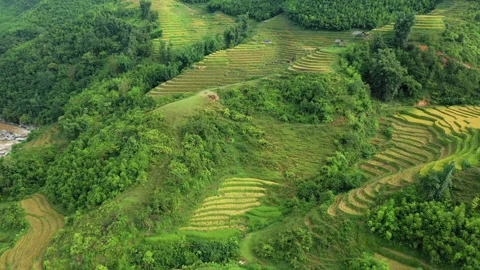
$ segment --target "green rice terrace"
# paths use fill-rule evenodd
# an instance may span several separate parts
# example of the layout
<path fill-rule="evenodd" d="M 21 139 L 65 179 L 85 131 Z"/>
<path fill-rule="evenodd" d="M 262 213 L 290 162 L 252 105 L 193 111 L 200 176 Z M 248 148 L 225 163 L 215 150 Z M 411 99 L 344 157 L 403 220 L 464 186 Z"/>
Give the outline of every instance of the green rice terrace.
<path fill-rule="evenodd" d="M 162 34 L 161 38 L 154 39 L 154 44 L 158 49 L 160 41 L 164 41 L 167 45 L 170 43 L 177 48 L 199 40 L 207 35 L 212 35 L 221 34 L 230 25 L 234 22 L 235 19 L 220 12 L 211 13 L 207 12 L 205 7 L 197 8 L 193 8 L 179 1 L 171 0 L 153 0 L 151 8 L 159 13 L 159 22 L 161 26 Z M 137 6 L 139 1 L 133 1 Z M 157 57 L 158 50 L 154 53 Z"/>
<path fill-rule="evenodd" d="M 261 205 L 260 198 L 264 196 L 269 186 L 278 184 L 274 182 L 251 178 L 231 178 L 225 180 L 218 191 L 218 195 L 209 197 L 205 199 L 201 207 L 196 210 L 190 221 L 190 226 L 180 228 L 180 230 L 203 231 L 207 231 L 227 229 L 238 229 L 242 231 L 246 229 L 246 221 L 241 216 L 256 209 L 253 213 L 261 216 L 265 209 L 264 207 L 257 207 Z"/>
<path fill-rule="evenodd" d="M 419 30 L 441 30 L 445 29 L 444 20 L 443 22 L 444 16 L 442 15 L 435 15 L 431 14 L 433 15 L 416 15 L 415 18 L 415 24 L 412 29 L 414 30 L 412 31 Z M 377 29 L 372 30 L 375 32 L 375 31 L 386 32 L 392 32 L 394 27 L 394 24 L 390 24 Z M 445 13 L 447 12 L 449 11 L 445 11 Z"/>
<path fill-rule="evenodd" d="M 280 73 L 288 69 L 296 71 L 317 72 L 331 72 L 331 66 L 335 61 L 337 54 L 323 51 L 320 49 L 337 45 L 335 41 L 340 39 L 344 42 L 354 42 L 356 39 L 352 31 L 341 32 L 304 30 L 282 15 L 280 15 L 259 24 L 251 41 L 233 48 L 219 51 L 205 57 L 203 61 L 197 63 L 177 77 L 158 86 L 148 93 L 153 96 L 184 93 L 225 86 Z"/>
<path fill-rule="evenodd" d="M 341 213 L 356 215 L 363 215 L 374 202 L 377 194 L 384 190 L 411 184 L 415 179 L 416 173 L 425 174 L 431 170 L 441 171 L 448 162 L 454 161 L 457 168 L 461 170 L 465 165 L 472 166 L 480 164 L 480 107 L 444 107 L 407 109 L 402 112 L 384 120 L 384 124 L 391 124 L 394 129 L 391 141 L 386 142 L 378 141 L 375 142 L 388 144 L 387 149 L 377 154 L 371 159 L 357 166 L 371 179 L 362 187 L 351 191 L 347 194 L 338 195 L 334 203 L 328 209 L 329 214 L 334 215 Z"/>

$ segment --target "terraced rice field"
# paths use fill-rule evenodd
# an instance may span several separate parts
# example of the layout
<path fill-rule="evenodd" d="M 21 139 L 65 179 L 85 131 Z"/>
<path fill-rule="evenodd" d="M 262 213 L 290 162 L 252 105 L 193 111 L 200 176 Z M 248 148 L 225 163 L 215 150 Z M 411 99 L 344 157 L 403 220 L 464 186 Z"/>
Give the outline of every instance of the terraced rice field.
<path fill-rule="evenodd" d="M 197 63 L 177 77 L 160 85 L 151 91 L 150 95 L 154 96 L 192 92 L 238 83 L 271 75 L 288 70 L 289 65 L 296 59 L 300 59 L 291 65 L 291 70 L 301 71 L 320 72 L 330 71 L 330 66 L 335 60 L 335 54 L 319 51 L 319 48 L 333 46 L 336 39 L 341 39 L 348 43 L 356 40 L 352 34 L 353 30 L 349 32 L 322 31 L 306 30 L 295 24 L 283 15 L 279 15 L 269 20 L 260 23 L 251 42 L 237 46 L 233 48 L 216 52 L 208 56 L 204 60 Z"/>
<path fill-rule="evenodd" d="M 337 39 L 343 40 L 345 44 L 357 41 L 353 33 L 359 30 L 354 29 L 347 31 L 335 31 L 315 30 L 305 29 L 288 19 L 285 15 L 282 14 L 260 23 L 256 35 L 252 38 L 259 42 L 269 40 L 278 47 L 278 60 L 285 62 L 289 62 L 295 59 L 299 59 L 309 54 L 313 53 L 318 50 L 316 49 L 334 46 Z"/>
<path fill-rule="evenodd" d="M 4 252 L 0 258 L 0 269 L 43 269 L 43 256 L 50 241 L 54 236 L 56 232 L 64 226 L 64 217 L 56 212 L 49 204 L 44 195 L 37 194 L 29 198 L 22 201 L 21 204 L 26 212 L 26 218 L 31 225 L 27 233 L 23 235 L 13 248 Z"/>
<path fill-rule="evenodd" d="M 374 258 L 380 261 L 387 263 L 390 268 L 390 269 L 401 270 L 416 270 L 417 268 L 406 265 L 394 260 L 387 257 L 381 255 L 377 253 L 375 253 L 374 256 Z"/>
<path fill-rule="evenodd" d="M 440 170 L 448 163 L 454 161 L 457 168 L 461 170 L 467 163 L 474 165 L 480 164 L 480 107 L 469 107 L 454 106 L 448 107 L 411 108 L 388 119 L 393 126 L 394 130 L 390 148 L 377 154 L 369 160 L 357 165 L 371 180 L 362 187 L 353 190 L 346 194 L 338 195 L 335 201 L 327 211 L 332 215 L 336 215 L 340 213 L 345 213 L 353 215 L 363 215 L 373 203 L 377 195 L 384 189 L 406 185 L 412 182 L 417 174 L 425 174 L 432 170 Z"/>
<path fill-rule="evenodd" d="M 232 49 L 222 50 L 207 56 L 204 60 L 197 63 L 177 77 L 162 84 L 152 90 L 149 94 L 153 96 L 162 95 L 175 94 L 187 92 L 193 92 L 211 88 L 219 87 L 237 83 L 270 75 L 284 69 L 284 67 L 275 62 L 275 48 L 272 44 L 264 43 L 249 43 L 240 45 Z"/>
<path fill-rule="evenodd" d="M 234 23 L 234 18 L 226 15 L 221 12 L 209 13 L 205 5 L 196 5 L 192 7 L 179 1 L 173 0 L 152 0 L 152 10 L 159 12 L 159 20 L 162 31 L 162 37 L 154 40 L 156 50 L 155 51 L 157 56 L 161 39 L 167 43 L 171 42 L 174 47 L 180 47 L 189 44 L 202 38 L 207 35 L 213 35 L 222 33 L 229 26 Z M 139 0 L 127 0 L 133 2 L 135 6 L 139 6 Z"/>
<path fill-rule="evenodd" d="M 178 1 L 172 0 L 152 0 L 152 9 L 159 12 L 159 19 L 162 30 L 162 41 L 171 42 L 175 46 L 182 46 L 198 40 L 207 35 L 214 35 L 222 32 L 230 25 L 234 23 L 234 19 L 220 12 L 209 13 L 204 10 L 192 8 Z M 161 40 L 157 40 L 158 44 Z"/>
<path fill-rule="evenodd" d="M 289 70 L 308 72 L 328 72 L 332 71 L 331 66 L 335 62 L 337 58 L 337 54 L 322 51 L 318 49 L 318 51 L 303 57 L 296 61 L 290 65 Z"/>
<path fill-rule="evenodd" d="M 268 187 L 279 184 L 275 182 L 251 178 L 231 178 L 224 181 L 218 191 L 218 195 L 209 197 L 205 199 L 201 207 L 195 211 L 194 215 L 191 217 L 189 226 L 181 228 L 179 230 L 190 231 L 208 231 L 228 229 L 234 229 L 245 230 L 245 220 L 240 216 L 261 205 L 260 198 L 266 195 Z"/>
<path fill-rule="evenodd" d="M 445 25 L 443 20 L 445 16 L 441 15 L 437 15 L 429 14 L 427 15 L 415 15 L 416 19 L 415 24 L 412 28 L 413 32 L 415 32 L 415 30 L 441 30 L 445 29 Z M 393 32 L 394 28 L 394 23 L 383 26 L 383 27 L 372 30 L 374 32 L 378 31 L 379 32 Z"/>
<path fill-rule="evenodd" d="M 342 41 L 346 44 L 357 41 L 354 34 L 357 30 L 353 29 L 349 31 L 334 31 L 314 30 L 304 29 L 290 20 L 284 15 L 279 15 L 275 17 L 259 24 L 257 35 L 253 38 L 258 41 L 268 40 L 277 46 L 278 56 L 278 61 L 291 63 L 289 70 L 297 71 L 316 72 L 326 72 L 331 71 L 331 65 L 336 59 L 336 54 L 327 52 L 320 50 L 323 48 L 334 46 L 337 39 Z"/>

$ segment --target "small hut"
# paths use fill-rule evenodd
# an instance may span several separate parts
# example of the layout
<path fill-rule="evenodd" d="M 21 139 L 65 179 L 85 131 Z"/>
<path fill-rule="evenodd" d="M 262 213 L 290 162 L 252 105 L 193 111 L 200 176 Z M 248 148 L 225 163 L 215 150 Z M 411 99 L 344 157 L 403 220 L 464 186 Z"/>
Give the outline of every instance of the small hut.
<path fill-rule="evenodd" d="M 342 47 L 346 46 L 346 43 L 341 39 L 336 39 L 335 42 L 336 45 Z"/>

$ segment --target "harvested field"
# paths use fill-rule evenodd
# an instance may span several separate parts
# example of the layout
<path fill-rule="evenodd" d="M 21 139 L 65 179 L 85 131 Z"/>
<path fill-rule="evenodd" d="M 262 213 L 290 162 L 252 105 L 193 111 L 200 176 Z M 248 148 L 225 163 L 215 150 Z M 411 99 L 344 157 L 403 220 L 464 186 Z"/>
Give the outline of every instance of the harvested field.
<path fill-rule="evenodd" d="M 13 248 L 4 252 L 0 258 L 0 269 L 43 269 L 43 257 L 46 249 L 50 241 L 58 230 L 63 228 L 64 224 L 64 217 L 56 212 L 49 204 L 45 196 L 40 194 L 36 194 L 29 198 L 24 200 L 20 203 L 26 212 L 26 218 L 30 225 L 27 233 L 23 235 Z"/>

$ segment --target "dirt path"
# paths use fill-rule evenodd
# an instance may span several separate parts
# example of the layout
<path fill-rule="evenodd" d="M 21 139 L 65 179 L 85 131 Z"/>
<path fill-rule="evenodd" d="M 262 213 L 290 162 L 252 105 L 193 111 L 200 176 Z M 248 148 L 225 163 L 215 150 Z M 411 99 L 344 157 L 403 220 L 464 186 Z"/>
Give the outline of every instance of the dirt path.
<path fill-rule="evenodd" d="M 416 270 L 417 268 L 406 265 L 394 260 L 381 255 L 377 253 L 374 254 L 375 259 L 382 261 L 383 261 L 389 265 L 390 269 L 401 270 Z"/>
<path fill-rule="evenodd" d="M 313 223 L 312 225 L 311 220 L 309 216 L 306 216 L 304 219 L 304 223 L 308 228 L 310 232 L 314 235 L 319 238 L 321 238 L 321 236 L 313 231 Z"/>
<path fill-rule="evenodd" d="M 328 209 L 327 212 L 332 216 L 336 216 L 336 210 L 343 197 L 342 196 L 341 194 L 340 194 L 336 196 L 335 201 Z"/>
<path fill-rule="evenodd" d="M 401 257 L 408 260 L 417 262 L 418 263 L 425 269 L 432 269 L 432 267 L 424 261 L 413 257 L 400 252 L 389 248 L 383 247 L 382 249 L 396 256 Z"/>
<path fill-rule="evenodd" d="M 30 225 L 27 233 L 21 237 L 13 248 L 4 252 L 0 258 L 0 270 L 9 269 L 42 269 L 44 252 L 50 241 L 54 236 L 56 232 L 64 226 L 64 217 L 56 212 L 49 204 L 46 197 L 40 194 L 36 194 L 31 197 L 22 201 L 21 204 L 26 212 L 26 218 Z"/>

